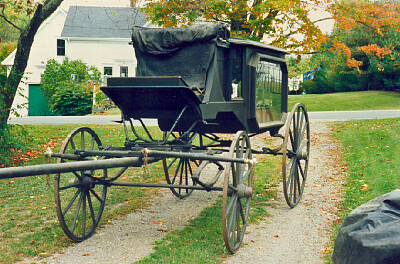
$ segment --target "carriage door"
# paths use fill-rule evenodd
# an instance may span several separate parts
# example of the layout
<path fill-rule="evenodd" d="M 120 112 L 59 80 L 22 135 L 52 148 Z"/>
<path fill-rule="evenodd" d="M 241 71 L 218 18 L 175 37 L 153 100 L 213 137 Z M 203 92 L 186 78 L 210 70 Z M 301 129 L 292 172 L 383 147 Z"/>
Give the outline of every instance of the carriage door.
<path fill-rule="evenodd" d="M 256 93 L 255 105 L 256 111 L 256 119 L 258 124 L 261 124 L 273 121 L 277 121 L 281 120 L 281 116 L 283 109 L 282 105 L 283 97 L 282 93 L 286 84 L 284 80 L 287 76 L 287 69 L 283 59 L 273 57 L 263 54 L 257 54 L 256 58 L 253 58 L 253 62 L 256 72 L 256 81 L 255 79 Z"/>

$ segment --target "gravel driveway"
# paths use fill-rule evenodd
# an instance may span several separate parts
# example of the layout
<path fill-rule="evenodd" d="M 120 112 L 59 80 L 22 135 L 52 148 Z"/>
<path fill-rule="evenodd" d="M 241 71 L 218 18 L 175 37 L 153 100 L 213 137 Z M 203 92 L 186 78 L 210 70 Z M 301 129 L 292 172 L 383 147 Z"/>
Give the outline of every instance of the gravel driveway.
<path fill-rule="evenodd" d="M 330 226 L 337 217 L 337 207 L 340 197 L 340 190 L 343 178 L 343 171 L 337 164 L 339 148 L 329 135 L 329 129 L 327 123 L 311 123 L 312 149 L 308 177 L 302 200 L 298 206 L 293 209 L 289 209 L 284 200 L 282 190 L 278 191 L 279 196 L 274 203 L 274 207 L 268 208 L 269 217 L 257 224 L 249 225 L 245 236 L 243 245 L 237 254 L 227 257 L 223 263 L 323 263 L 322 257 L 328 248 Z M 135 212 L 123 218 L 114 221 L 105 227 L 101 228 L 93 237 L 88 240 L 68 248 L 63 252 L 42 260 L 34 259 L 24 260 L 23 263 L 97 263 L 131 263 L 148 255 L 152 250 L 152 243 L 161 238 L 170 230 L 181 227 L 191 219 L 195 218 L 203 208 L 213 203 L 217 197 L 218 193 L 195 192 L 188 199 L 178 200 L 167 190 L 156 197 L 151 205 L 144 210 Z M 157 225 L 157 221 L 163 221 L 162 226 Z"/>

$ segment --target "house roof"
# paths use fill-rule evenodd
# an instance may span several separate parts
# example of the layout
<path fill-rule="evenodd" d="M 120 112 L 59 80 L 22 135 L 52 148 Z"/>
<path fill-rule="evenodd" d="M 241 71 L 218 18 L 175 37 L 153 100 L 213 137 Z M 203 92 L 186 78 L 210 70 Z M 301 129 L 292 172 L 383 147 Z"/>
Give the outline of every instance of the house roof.
<path fill-rule="evenodd" d="M 133 26 L 144 26 L 147 21 L 145 15 L 137 8 L 111 7 L 100 7 L 78 6 L 71 6 L 69 9 L 62 33 L 61 32 L 61 37 L 70 38 L 76 37 L 81 38 L 130 38 L 131 32 Z"/>

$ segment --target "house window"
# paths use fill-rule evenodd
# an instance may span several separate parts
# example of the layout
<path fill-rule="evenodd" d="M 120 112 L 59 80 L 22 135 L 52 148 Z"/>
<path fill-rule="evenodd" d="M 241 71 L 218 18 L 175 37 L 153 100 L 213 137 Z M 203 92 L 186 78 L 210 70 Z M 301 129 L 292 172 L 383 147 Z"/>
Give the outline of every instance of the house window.
<path fill-rule="evenodd" d="M 57 39 L 57 56 L 65 56 L 65 40 L 59 39 Z"/>
<path fill-rule="evenodd" d="M 112 67 L 104 67 L 104 75 L 112 76 L 113 72 L 112 74 Z"/>
<path fill-rule="evenodd" d="M 128 77 L 128 67 L 126 66 L 121 66 L 120 69 L 120 77 Z"/>
<path fill-rule="evenodd" d="M 107 83 L 107 78 L 112 76 L 113 72 L 112 74 L 112 67 L 104 67 L 103 78 L 103 84 L 106 85 Z"/>

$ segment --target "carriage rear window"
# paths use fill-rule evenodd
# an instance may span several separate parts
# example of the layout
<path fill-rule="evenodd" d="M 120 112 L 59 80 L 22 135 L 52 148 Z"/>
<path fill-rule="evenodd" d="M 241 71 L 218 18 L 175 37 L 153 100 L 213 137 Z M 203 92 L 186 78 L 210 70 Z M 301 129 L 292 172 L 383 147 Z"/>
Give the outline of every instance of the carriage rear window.
<path fill-rule="evenodd" d="M 269 62 L 261 59 L 258 63 L 256 67 L 256 118 L 258 123 L 264 123 L 266 122 L 280 120 L 281 108 L 281 102 L 282 80 L 282 71 L 280 65 L 281 64 Z"/>

